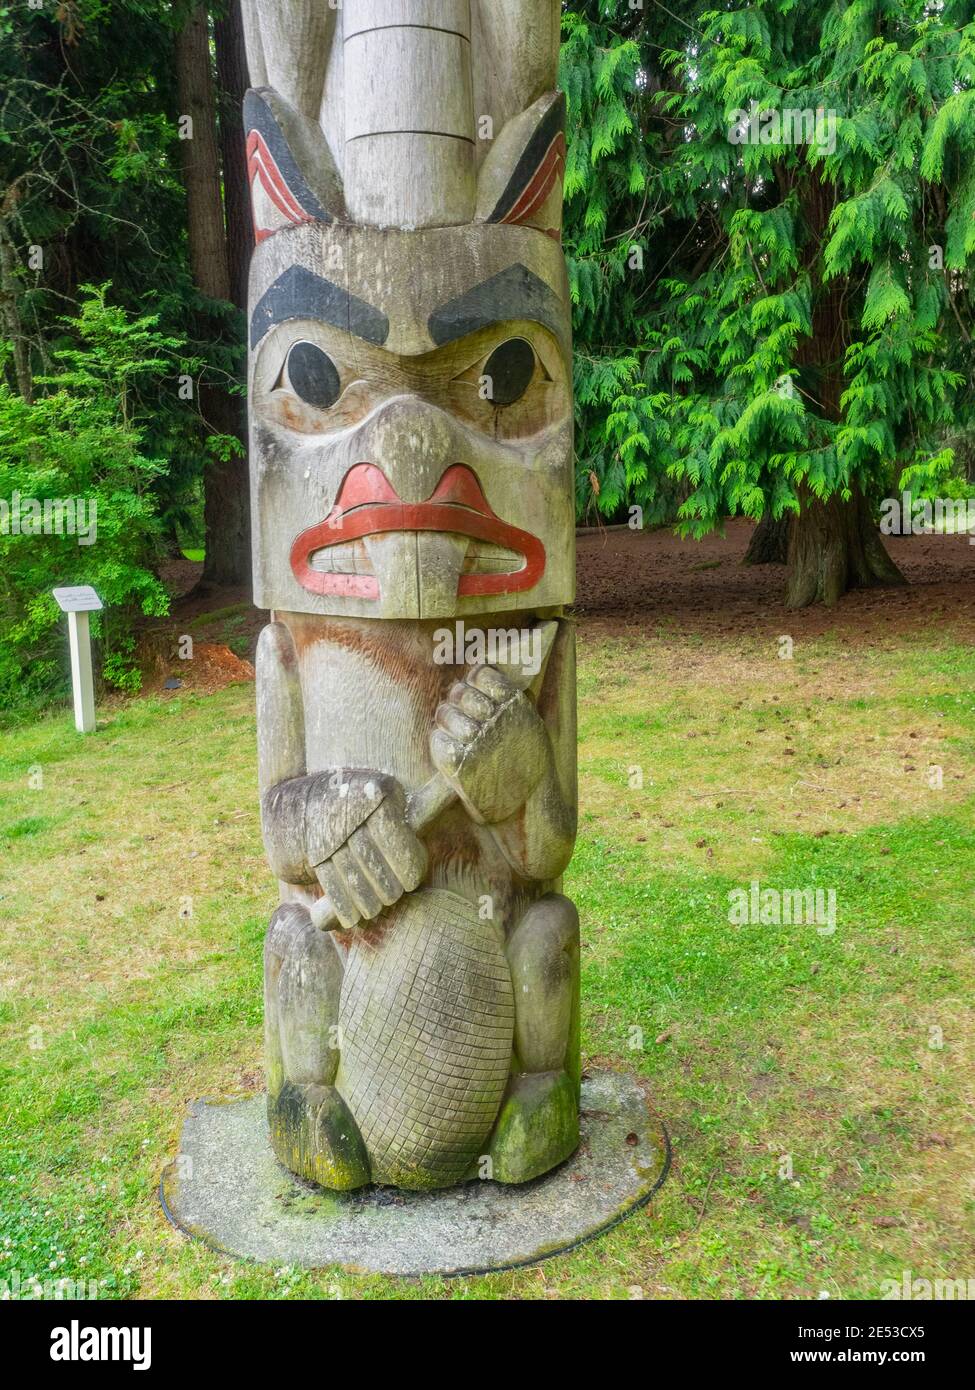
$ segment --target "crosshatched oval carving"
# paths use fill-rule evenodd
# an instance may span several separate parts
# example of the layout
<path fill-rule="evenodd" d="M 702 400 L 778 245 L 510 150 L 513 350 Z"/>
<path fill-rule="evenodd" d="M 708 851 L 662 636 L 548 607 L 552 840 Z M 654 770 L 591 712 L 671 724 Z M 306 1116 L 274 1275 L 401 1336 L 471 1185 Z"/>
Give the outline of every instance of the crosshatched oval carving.
<path fill-rule="evenodd" d="M 374 930 L 354 934 L 346 966 L 340 1013 L 343 1048 L 338 1087 L 358 1125 L 372 1160 L 374 1181 L 408 1188 L 445 1186 L 463 1179 L 483 1152 L 498 1113 L 510 1069 L 514 1020 L 513 992 L 508 964 L 492 923 L 479 921 L 475 906 L 457 894 L 432 890 L 413 894 L 379 920 Z"/>

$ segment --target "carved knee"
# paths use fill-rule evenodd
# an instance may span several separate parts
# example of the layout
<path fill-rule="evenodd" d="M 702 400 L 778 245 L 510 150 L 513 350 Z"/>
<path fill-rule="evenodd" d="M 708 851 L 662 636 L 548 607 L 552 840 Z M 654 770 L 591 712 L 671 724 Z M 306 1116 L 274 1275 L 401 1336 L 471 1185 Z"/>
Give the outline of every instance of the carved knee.
<path fill-rule="evenodd" d="M 279 1093 L 285 1081 L 300 1085 L 331 1085 L 339 1063 L 338 1022 L 343 966 L 333 935 L 315 929 L 306 908 L 292 903 L 278 909 L 269 926 L 265 946 L 265 1022 L 269 1070 L 268 1089 L 272 1098 Z"/>
<path fill-rule="evenodd" d="M 296 903 L 279 907 L 271 921 L 265 941 L 265 1018 L 268 1076 L 268 1120 L 272 1147 L 281 1162 L 304 1178 L 335 1190 L 351 1190 L 370 1182 L 369 1162 L 358 1128 L 333 1084 L 340 1060 L 338 1025 L 343 963 L 333 935 L 315 928 L 306 908 Z"/>
<path fill-rule="evenodd" d="M 514 991 L 516 1070 L 530 1073 L 567 1071 L 577 1086 L 579 1074 L 578 1010 L 579 1006 L 579 920 L 576 908 L 566 897 L 550 893 L 528 908 L 509 940 L 507 951 Z"/>

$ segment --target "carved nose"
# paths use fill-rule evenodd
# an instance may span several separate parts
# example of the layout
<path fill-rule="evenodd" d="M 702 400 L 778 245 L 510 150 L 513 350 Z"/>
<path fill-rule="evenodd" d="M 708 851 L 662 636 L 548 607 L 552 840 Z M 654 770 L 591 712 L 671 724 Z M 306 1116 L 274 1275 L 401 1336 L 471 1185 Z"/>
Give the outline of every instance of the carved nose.
<path fill-rule="evenodd" d="M 447 468 L 461 460 L 458 432 L 450 416 L 433 404 L 404 395 L 392 399 L 383 404 L 367 422 L 363 442 L 366 452 L 361 461 L 377 464 L 403 501 L 422 501 L 429 497 Z"/>

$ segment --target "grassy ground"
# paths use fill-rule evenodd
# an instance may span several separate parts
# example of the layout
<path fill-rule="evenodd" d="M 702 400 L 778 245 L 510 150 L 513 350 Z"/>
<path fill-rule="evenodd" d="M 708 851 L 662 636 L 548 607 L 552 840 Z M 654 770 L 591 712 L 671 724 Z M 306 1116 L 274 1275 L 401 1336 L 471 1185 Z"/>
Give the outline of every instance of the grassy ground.
<path fill-rule="evenodd" d="M 260 957 L 264 928 L 274 897 L 256 825 L 251 686 L 118 706 L 93 740 L 79 740 L 64 716 L 2 737 L 0 745 L 0 1127 L 0 1277 L 100 1279 L 103 1297 L 334 1297 L 469 1298 L 691 1298 L 878 1297 L 884 1279 L 975 1277 L 972 889 L 975 651 L 936 638 L 891 640 L 860 653 L 823 638 L 780 660 L 776 643 L 681 639 L 662 633 L 623 641 L 583 630 L 580 675 L 581 834 L 567 886 L 584 915 L 584 1056 L 643 1074 L 674 1138 L 675 1169 L 657 1201 L 598 1243 L 530 1270 L 469 1280 L 402 1282 L 238 1265 L 182 1239 L 163 1220 L 155 1194 L 160 1170 L 176 1149 L 184 1102 L 197 1095 L 253 1092 L 261 1083 Z M 730 925 L 728 892 L 756 879 L 765 887 L 835 889 L 838 927 Z"/>

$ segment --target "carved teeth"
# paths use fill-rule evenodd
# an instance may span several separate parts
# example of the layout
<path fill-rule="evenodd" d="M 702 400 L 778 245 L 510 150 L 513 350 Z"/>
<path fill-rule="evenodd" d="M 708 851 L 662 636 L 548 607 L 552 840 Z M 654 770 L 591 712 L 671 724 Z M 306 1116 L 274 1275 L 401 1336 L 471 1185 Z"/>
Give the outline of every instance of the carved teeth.
<path fill-rule="evenodd" d="M 485 541 L 473 540 L 470 545 L 465 560 L 463 572 L 467 574 L 509 574 L 525 568 L 525 557 L 517 552 Z"/>
<path fill-rule="evenodd" d="M 390 582 L 389 565 L 399 572 L 404 565 L 415 566 L 420 557 L 415 547 L 420 543 L 413 532 L 381 534 L 316 550 L 309 558 L 309 567 L 318 573 L 378 577 Z M 423 563 L 433 568 L 427 575 L 427 582 L 434 585 L 436 576 L 441 576 L 454 593 L 456 581 L 448 572 L 470 574 L 514 574 L 525 567 L 525 557 L 516 551 L 482 540 L 444 533 L 420 533 L 424 552 Z M 407 536 L 410 542 L 407 550 L 402 549 Z M 415 576 L 409 583 L 415 586 L 420 580 Z"/>
<path fill-rule="evenodd" d="M 311 569 L 320 573 L 333 574 L 352 574 L 373 576 L 375 572 L 363 541 L 359 540 L 317 550 L 309 558 L 309 564 Z"/>

